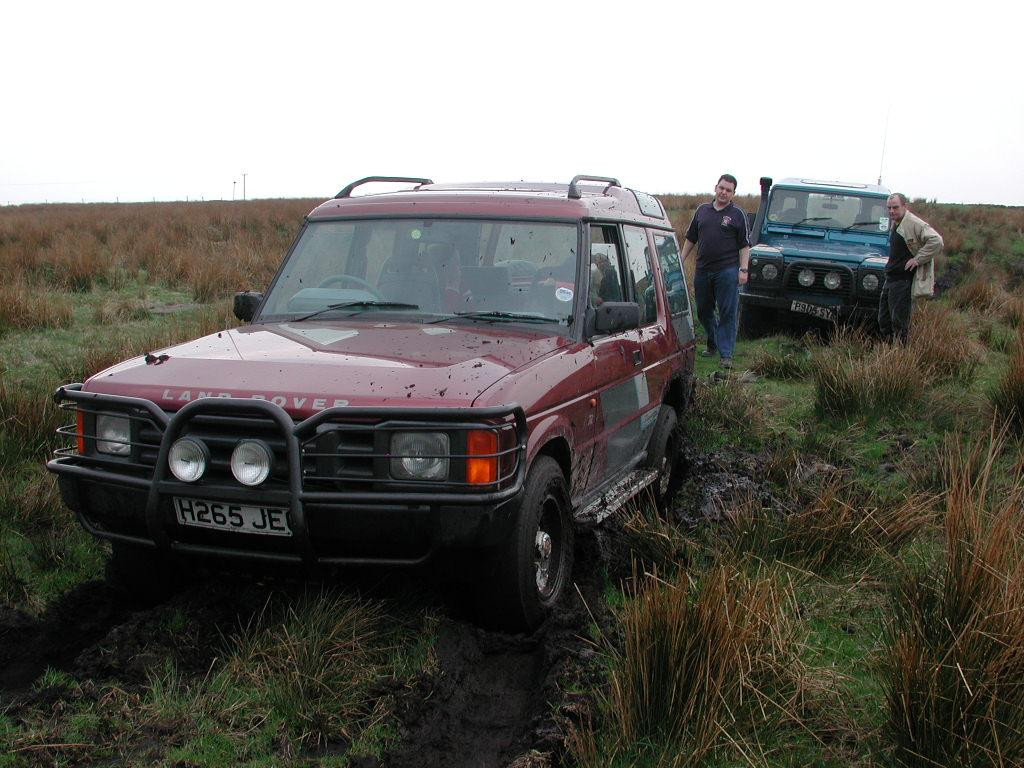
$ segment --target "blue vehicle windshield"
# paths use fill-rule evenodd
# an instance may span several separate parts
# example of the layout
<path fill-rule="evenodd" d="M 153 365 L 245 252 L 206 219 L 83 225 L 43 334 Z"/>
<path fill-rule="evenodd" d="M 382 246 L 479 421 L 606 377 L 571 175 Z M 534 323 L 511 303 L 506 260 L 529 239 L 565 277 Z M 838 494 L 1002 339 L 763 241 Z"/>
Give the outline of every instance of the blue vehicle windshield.
<path fill-rule="evenodd" d="M 832 229 L 880 234 L 889 233 L 889 224 L 885 197 L 782 188 L 773 190 L 766 218 L 769 223 Z"/>

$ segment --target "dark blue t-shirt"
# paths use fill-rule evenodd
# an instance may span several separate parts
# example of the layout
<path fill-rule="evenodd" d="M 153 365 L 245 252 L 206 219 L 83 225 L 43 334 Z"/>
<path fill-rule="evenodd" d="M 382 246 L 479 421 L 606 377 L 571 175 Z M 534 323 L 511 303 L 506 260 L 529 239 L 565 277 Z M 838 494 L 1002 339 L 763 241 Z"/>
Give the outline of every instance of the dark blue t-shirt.
<path fill-rule="evenodd" d="M 696 269 L 700 271 L 719 271 L 727 268 L 739 266 L 739 250 L 750 245 L 745 214 L 739 207 L 732 203 L 722 210 L 716 210 L 712 203 L 706 203 L 699 206 L 687 230 L 686 239 L 697 245 L 697 256 Z"/>

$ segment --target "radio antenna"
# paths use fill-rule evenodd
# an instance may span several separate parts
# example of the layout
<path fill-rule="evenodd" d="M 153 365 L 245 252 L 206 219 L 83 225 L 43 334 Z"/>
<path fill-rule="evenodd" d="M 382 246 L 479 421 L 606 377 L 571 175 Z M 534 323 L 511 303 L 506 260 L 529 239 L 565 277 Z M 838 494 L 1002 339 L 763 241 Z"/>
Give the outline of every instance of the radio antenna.
<path fill-rule="evenodd" d="M 887 110 L 883 134 L 883 140 L 877 185 L 881 186 L 882 182 L 882 169 L 883 169 L 887 138 L 889 119 L 891 108 L 891 101 L 887 109 Z"/>

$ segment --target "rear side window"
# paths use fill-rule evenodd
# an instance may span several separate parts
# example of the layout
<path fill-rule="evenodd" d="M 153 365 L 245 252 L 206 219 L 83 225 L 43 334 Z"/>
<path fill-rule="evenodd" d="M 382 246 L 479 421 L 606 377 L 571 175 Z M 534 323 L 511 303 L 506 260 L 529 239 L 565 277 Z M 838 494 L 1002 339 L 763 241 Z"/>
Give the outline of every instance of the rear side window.
<path fill-rule="evenodd" d="M 654 238 L 665 283 L 670 313 L 674 316 L 688 312 L 689 308 L 688 296 L 679 251 L 675 237 L 671 235 L 655 234 Z"/>
<path fill-rule="evenodd" d="M 637 227 L 627 226 L 623 228 L 626 246 L 627 266 L 627 279 L 631 285 L 635 299 L 640 306 L 640 317 L 642 325 L 653 323 L 657 318 L 657 300 L 647 234 L 646 230 Z"/>

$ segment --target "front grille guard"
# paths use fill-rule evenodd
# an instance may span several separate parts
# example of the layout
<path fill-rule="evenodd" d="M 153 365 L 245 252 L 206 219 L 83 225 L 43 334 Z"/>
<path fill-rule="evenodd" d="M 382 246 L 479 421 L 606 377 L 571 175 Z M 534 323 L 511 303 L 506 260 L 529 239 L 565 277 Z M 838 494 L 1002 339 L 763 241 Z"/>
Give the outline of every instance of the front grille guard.
<path fill-rule="evenodd" d="M 161 498 L 173 494 L 188 496 L 271 502 L 289 506 L 294 538 L 300 558 L 308 564 L 336 561 L 316 557 L 310 538 L 304 504 L 340 504 L 479 505 L 500 503 L 519 493 L 525 479 L 526 421 L 523 409 L 517 405 L 472 409 L 341 407 L 326 409 L 296 424 L 283 408 L 268 401 L 231 398 L 206 398 L 190 402 L 174 414 L 167 414 L 151 401 L 140 398 L 84 392 L 80 383 L 59 387 L 53 399 L 64 410 L 116 414 L 147 421 L 163 433 L 159 446 L 129 441 L 133 458 L 139 449 L 159 449 L 153 466 L 138 461 L 79 454 L 75 448 L 58 448 L 47 466 L 54 473 L 84 480 L 148 489 L 145 517 L 150 540 L 88 529 L 98 535 L 169 549 L 235 555 L 238 551 L 172 541 L 161 520 Z M 312 490 L 304 487 L 304 479 L 323 479 L 303 473 L 303 447 L 318 439 L 318 427 L 331 426 L 398 430 L 414 428 L 418 430 L 496 430 L 499 435 L 499 451 L 488 454 L 474 454 L 475 458 L 497 457 L 500 469 L 506 456 L 513 456 L 510 469 L 491 483 L 435 482 L 370 478 L 367 482 L 387 485 L 389 490 Z M 287 492 L 241 486 L 197 486 L 180 482 L 169 474 L 167 460 L 170 447 L 194 416 L 210 413 L 220 415 L 257 415 L 274 422 L 284 440 L 288 471 Z M 60 427 L 56 432 L 66 438 L 77 438 L 77 423 Z M 514 429 L 512 446 L 501 449 L 501 435 Z M 268 559 L 296 559 L 276 554 L 265 554 Z M 402 458 L 388 454 L 373 454 L 376 459 Z M 451 487 L 485 490 L 450 492 Z M 359 484 L 359 478 L 344 478 L 345 483 Z M 449 454 L 453 459 L 466 458 L 466 454 Z M 85 434 L 85 440 L 96 440 L 96 434 Z"/>

